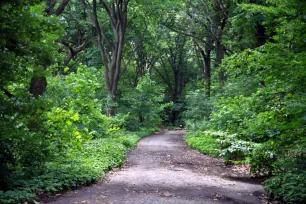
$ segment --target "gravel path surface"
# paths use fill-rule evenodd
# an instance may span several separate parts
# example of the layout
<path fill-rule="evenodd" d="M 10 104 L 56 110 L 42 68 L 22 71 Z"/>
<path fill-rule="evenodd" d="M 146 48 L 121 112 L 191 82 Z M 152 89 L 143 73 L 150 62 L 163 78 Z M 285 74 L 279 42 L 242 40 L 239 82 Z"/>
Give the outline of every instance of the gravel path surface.
<path fill-rule="evenodd" d="M 165 131 L 151 135 L 143 139 L 138 143 L 137 147 L 128 153 L 126 162 L 121 168 L 110 171 L 106 176 L 104 180 L 93 185 L 76 190 L 68 192 L 58 196 L 50 198 L 46 203 L 55 204 L 96 204 L 100 203 L 117 204 L 152 204 L 169 203 L 173 204 L 228 203 L 251 203 L 249 204 L 265 203 L 263 198 L 264 191 L 262 186 L 253 182 L 247 175 L 247 169 L 242 166 L 225 166 L 221 160 L 211 158 L 189 148 L 184 141 L 184 131 Z"/>

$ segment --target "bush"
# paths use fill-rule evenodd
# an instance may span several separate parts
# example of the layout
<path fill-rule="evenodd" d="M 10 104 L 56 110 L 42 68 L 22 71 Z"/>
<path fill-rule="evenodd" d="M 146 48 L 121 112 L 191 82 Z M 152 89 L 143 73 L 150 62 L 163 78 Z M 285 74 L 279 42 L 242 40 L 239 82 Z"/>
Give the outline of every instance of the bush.
<path fill-rule="evenodd" d="M 271 177 L 273 170 L 277 169 L 276 168 L 276 165 L 277 157 L 271 144 L 267 142 L 268 143 L 258 144 L 251 153 L 250 158 L 251 172 L 256 174 L 257 176 L 266 175 L 270 175 Z"/>
<path fill-rule="evenodd" d="M 138 128 L 133 132 L 125 131 L 133 114 L 120 114 L 115 117 L 107 117 L 102 113 L 103 101 L 100 95 L 102 85 L 98 77 L 101 73 L 97 69 L 79 65 L 77 72 L 66 75 L 53 76 L 48 78 L 48 85 L 46 93 L 38 99 L 32 98 L 26 92 L 24 86 L 15 86 L 18 92 L 27 94 L 20 95 L 18 99 L 10 99 L 4 96 L 3 92 L 0 92 L 0 106 L 0 115 L 6 119 L 0 121 L 1 136 L 0 141 L 0 203 L 20 203 L 34 197 L 36 193 L 58 191 L 76 186 L 90 183 L 103 177 L 104 172 L 123 163 L 126 151 L 135 145 L 140 138 L 151 133 L 154 129 Z M 154 118 L 156 104 L 148 101 L 154 105 L 150 110 L 154 113 L 152 119 L 147 118 L 153 128 L 159 118 Z"/>
<path fill-rule="evenodd" d="M 137 132 L 131 132 L 120 130 L 115 133 L 111 133 L 108 137 L 91 140 L 86 142 L 77 149 L 76 148 L 67 150 L 65 157 L 60 157 L 55 161 L 47 162 L 45 171 L 39 174 L 33 174 L 26 177 L 22 171 L 15 172 L 12 177 L 12 181 L 8 187 L 11 190 L 4 191 L 0 191 L 0 203 L 19 203 L 33 199 L 36 193 L 43 192 L 55 192 L 74 187 L 91 183 L 99 179 L 103 178 L 105 172 L 112 168 L 120 166 L 124 161 L 127 150 L 134 146 L 140 138 L 150 134 L 157 129 L 154 128 L 150 129 L 146 129 L 142 128 Z"/>
<path fill-rule="evenodd" d="M 276 199 L 282 200 L 284 203 L 293 204 L 301 204 L 306 202 L 306 173 L 304 172 L 295 173 L 287 172 L 289 173 L 284 173 L 278 174 L 269 179 L 265 181 L 265 188 L 268 192 L 271 195 Z"/>
<path fill-rule="evenodd" d="M 96 68 L 83 66 L 85 65 L 79 64 L 77 73 L 70 73 L 69 75 L 63 76 L 49 77 L 47 91 L 44 95 L 43 98 L 51 104 L 53 108 L 49 114 L 50 116 L 55 115 L 53 118 L 59 117 L 61 116 L 56 116 L 56 110 L 61 110 L 64 112 L 73 113 L 78 115 L 77 119 L 72 125 L 70 121 L 58 121 L 57 123 L 59 130 L 66 129 L 66 125 L 71 126 L 86 137 L 100 137 L 105 135 L 112 122 L 110 119 L 105 116 L 102 112 L 103 103 L 100 94 L 103 85 L 101 81 L 98 77 L 101 73 Z"/>
<path fill-rule="evenodd" d="M 226 161 L 239 161 L 239 162 L 243 161 L 249 156 L 256 145 L 252 142 L 242 140 L 238 139 L 236 134 L 227 134 L 223 132 L 224 133 L 219 133 L 220 137 L 219 135 L 218 142 L 220 143 L 222 150 L 222 154 L 221 152 L 220 156 L 223 156 Z"/>

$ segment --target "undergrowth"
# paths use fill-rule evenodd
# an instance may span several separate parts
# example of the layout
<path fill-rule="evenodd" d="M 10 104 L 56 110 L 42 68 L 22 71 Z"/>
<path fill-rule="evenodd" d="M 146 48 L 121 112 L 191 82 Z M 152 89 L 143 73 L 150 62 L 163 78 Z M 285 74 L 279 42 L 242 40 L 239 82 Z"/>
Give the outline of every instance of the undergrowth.
<path fill-rule="evenodd" d="M 296 204 L 305 203 L 306 197 L 306 175 L 305 171 L 301 171 L 299 166 L 305 165 L 304 161 L 302 156 L 294 158 L 293 157 L 277 161 L 271 150 L 271 145 L 264 143 L 260 144 L 252 142 L 240 140 L 234 137 L 237 135 L 227 134 L 223 132 L 201 131 L 188 131 L 185 140 L 189 146 L 207 155 L 215 157 L 221 157 L 225 162 L 229 162 L 233 164 L 239 164 L 241 163 L 250 165 L 250 171 L 256 176 L 268 176 L 268 179 L 264 183 L 264 187 L 270 196 L 271 199 L 275 199 L 283 203 Z M 271 171 L 272 167 L 278 171 Z"/>
<path fill-rule="evenodd" d="M 124 161 L 127 150 L 135 146 L 139 139 L 157 130 L 152 128 L 150 129 L 141 129 L 136 132 L 132 132 L 121 130 L 104 138 L 100 138 L 88 141 L 80 148 L 71 150 L 67 152 L 65 157 L 60 157 L 55 160 L 57 161 L 48 162 L 46 168 L 43 172 L 32 172 L 30 175 L 25 173 L 21 170 L 14 172 L 13 178 L 8 191 L 0 191 L 0 203 L 6 204 L 11 203 L 20 203 L 33 200 L 38 193 L 48 193 L 60 191 L 71 188 L 92 183 L 104 177 L 104 173 L 112 168 L 121 166 Z"/>
<path fill-rule="evenodd" d="M 185 138 L 186 141 L 189 146 L 203 153 L 214 157 L 218 157 L 220 155 L 221 151 L 221 147 L 217 140 L 217 137 L 214 136 L 210 134 L 206 134 L 200 131 L 195 131 L 197 132 L 187 132 L 187 136 Z"/>

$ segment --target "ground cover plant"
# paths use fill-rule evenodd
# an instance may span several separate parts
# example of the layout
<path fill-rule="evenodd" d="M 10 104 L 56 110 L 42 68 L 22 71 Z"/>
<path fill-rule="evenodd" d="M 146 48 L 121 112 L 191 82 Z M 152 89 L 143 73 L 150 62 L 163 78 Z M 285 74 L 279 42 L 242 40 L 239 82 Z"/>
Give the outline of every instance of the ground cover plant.
<path fill-rule="evenodd" d="M 185 139 L 188 145 L 197 150 L 203 153 L 211 156 L 218 157 L 221 153 L 221 146 L 218 142 L 216 137 L 215 136 L 208 133 L 204 133 L 200 131 L 196 132 L 188 132 L 188 133 Z"/>
<path fill-rule="evenodd" d="M 112 134 L 106 137 L 92 140 L 86 142 L 78 149 L 70 149 L 64 157 L 48 162 L 43 172 L 36 172 L 27 176 L 23 171 L 15 171 L 8 188 L 12 190 L 0 191 L 0 199 L 1 203 L 19 203 L 30 200 L 35 200 L 36 195 L 43 192 L 46 193 L 50 193 L 65 190 L 83 185 L 90 184 L 104 178 L 104 173 L 113 168 L 121 166 L 125 159 L 126 152 L 131 148 L 135 146 L 139 139 L 150 134 L 157 130 L 153 128 L 154 129 L 142 129 L 137 132 L 131 132 L 119 130 L 115 136 Z"/>

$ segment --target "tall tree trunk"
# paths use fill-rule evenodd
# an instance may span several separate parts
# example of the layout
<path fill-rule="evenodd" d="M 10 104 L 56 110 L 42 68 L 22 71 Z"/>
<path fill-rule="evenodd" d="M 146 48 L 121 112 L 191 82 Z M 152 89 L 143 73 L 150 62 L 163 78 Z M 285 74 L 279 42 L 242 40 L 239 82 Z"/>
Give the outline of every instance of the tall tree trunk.
<path fill-rule="evenodd" d="M 216 58 L 215 62 L 216 68 L 219 68 L 220 69 L 220 66 L 224 57 L 224 47 L 218 39 L 215 44 L 216 48 L 215 47 L 216 53 Z M 219 80 L 222 86 L 223 86 L 226 79 L 225 72 L 222 70 L 219 70 Z"/>
<path fill-rule="evenodd" d="M 135 48 L 136 50 L 136 66 L 135 77 L 133 81 L 133 87 L 137 87 L 139 81 L 144 75 L 146 67 L 146 56 L 144 44 L 144 36 L 141 36 L 141 40 L 138 43 L 137 47 Z"/>
<path fill-rule="evenodd" d="M 208 51 L 206 55 L 207 56 L 203 56 L 204 60 L 205 69 L 204 76 L 205 86 L 205 90 L 206 96 L 210 97 L 211 93 L 211 60 L 210 51 Z"/>
<path fill-rule="evenodd" d="M 199 45 L 194 39 L 195 48 L 196 46 L 199 50 L 204 62 L 202 65 L 203 66 L 201 69 L 203 73 L 204 77 L 204 82 L 205 92 L 206 96 L 210 97 L 211 93 L 211 53 L 213 41 L 211 39 L 207 39 L 207 41 L 205 44 L 205 49 L 199 46 Z"/>
<path fill-rule="evenodd" d="M 106 107 L 106 115 L 109 116 L 115 115 L 116 111 L 117 95 L 117 90 L 121 72 L 121 65 L 122 55 L 124 44 L 124 37 L 127 25 L 127 14 L 128 0 L 112 1 L 100 0 L 97 5 L 97 0 L 93 0 L 91 4 L 85 0 L 81 0 L 86 9 L 96 30 L 98 37 L 98 46 L 104 66 L 104 73 L 105 77 L 106 89 L 108 95 Z M 98 17 L 97 11 L 101 9 L 97 8 L 100 7 L 107 13 L 109 23 L 113 31 L 113 36 L 109 37 L 106 33 L 107 31 L 103 30 L 102 23 L 99 22 Z"/>
<path fill-rule="evenodd" d="M 228 0 L 224 1 L 220 0 L 216 0 L 214 10 L 215 11 L 215 15 L 213 19 L 215 28 L 215 34 L 216 32 L 215 39 L 215 46 L 216 58 L 215 65 L 217 69 L 219 68 L 221 64 L 224 57 L 224 46 L 222 43 L 223 32 L 228 20 L 229 10 L 231 2 Z M 219 80 L 222 86 L 223 86 L 226 79 L 226 76 L 224 71 L 223 70 L 219 70 Z"/>
<path fill-rule="evenodd" d="M 176 105 L 178 101 L 177 102 L 178 96 L 179 80 L 179 73 L 175 70 L 173 74 L 174 74 L 174 82 L 172 96 L 172 103 L 173 101 L 174 105 Z M 172 117 L 171 122 L 174 123 L 177 119 L 177 111 L 175 108 L 172 112 Z"/>

